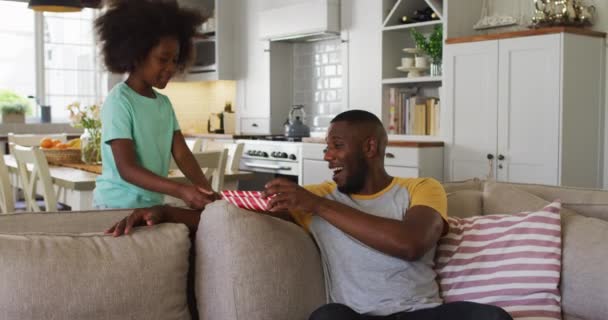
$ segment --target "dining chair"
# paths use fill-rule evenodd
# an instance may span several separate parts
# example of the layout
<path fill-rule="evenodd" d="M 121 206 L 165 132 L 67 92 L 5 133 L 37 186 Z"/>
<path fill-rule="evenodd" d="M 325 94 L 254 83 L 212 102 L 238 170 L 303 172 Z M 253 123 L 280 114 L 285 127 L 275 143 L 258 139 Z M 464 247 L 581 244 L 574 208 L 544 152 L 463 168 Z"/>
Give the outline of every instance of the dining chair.
<path fill-rule="evenodd" d="M 197 152 L 192 152 L 197 162 L 203 170 L 205 177 L 210 180 L 211 186 L 214 191 L 218 192 L 223 189 L 224 181 L 224 176 L 226 169 L 228 151 L 224 149 L 224 150 Z M 170 169 L 179 169 L 173 158 L 170 165 Z"/>
<path fill-rule="evenodd" d="M 239 171 L 239 164 L 243 153 L 244 143 L 236 143 L 220 142 L 212 140 L 204 140 L 201 145 L 201 151 L 214 151 L 218 150 L 227 149 L 228 150 L 227 163 L 228 168 L 232 171 Z"/>
<path fill-rule="evenodd" d="M 11 152 L 14 156 L 17 163 L 18 170 L 26 204 L 26 209 L 31 212 L 48 211 L 58 211 L 57 197 L 50 174 L 48 163 L 44 154 L 38 147 L 25 147 L 20 145 L 10 144 Z M 36 197 L 37 186 L 39 182 L 42 186 L 42 194 L 44 201 L 44 207 L 39 206 Z M 31 166 L 31 173 L 28 167 Z"/>
<path fill-rule="evenodd" d="M 13 192 L 13 187 L 11 186 L 8 168 L 2 155 L 0 155 L 0 213 L 10 213 L 15 211 Z"/>
<path fill-rule="evenodd" d="M 63 143 L 67 142 L 67 133 L 55 134 L 20 134 L 8 133 L 8 144 L 12 143 L 18 145 L 28 147 L 39 146 L 42 139 L 47 137 L 54 140 L 58 140 Z"/>

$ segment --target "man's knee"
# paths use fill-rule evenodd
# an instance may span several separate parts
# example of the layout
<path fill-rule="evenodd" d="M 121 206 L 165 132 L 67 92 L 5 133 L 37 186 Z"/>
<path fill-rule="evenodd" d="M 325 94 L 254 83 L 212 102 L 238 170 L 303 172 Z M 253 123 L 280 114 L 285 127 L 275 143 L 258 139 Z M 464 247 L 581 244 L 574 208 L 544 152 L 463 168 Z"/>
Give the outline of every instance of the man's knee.
<path fill-rule="evenodd" d="M 309 318 L 309 320 L 353 320 L 358 318 L 359 314 L 347 306 L 342 304 L 336 303 L 331 303 L 320 307 L 313 312 Z"/>

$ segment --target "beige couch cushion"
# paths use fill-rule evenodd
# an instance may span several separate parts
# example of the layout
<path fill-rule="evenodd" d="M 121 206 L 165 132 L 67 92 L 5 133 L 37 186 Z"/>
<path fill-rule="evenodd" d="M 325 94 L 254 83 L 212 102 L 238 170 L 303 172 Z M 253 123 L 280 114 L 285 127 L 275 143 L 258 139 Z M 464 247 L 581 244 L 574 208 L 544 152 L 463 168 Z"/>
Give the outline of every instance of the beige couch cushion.
<path fill-rule="evenodd" d="M 608 279 L 605 275 L 605 270 L 608 270 L 608 260 L 605 255 L 608 251 L 608 222 L 594 218 L 585 217 L 570 209 L 562 208 L 562 277 L 560 285 L 562 293 L 562 308 L 567 319 L 573 316 L 585 319 L 605 319 L 597 315 L 608 315 Z M 533 194 L 523 190 L 513 185 L 491 182 L 487 182 L 484 189 L 483 202 L 483 214 L 498 213 L 510 213 L 528 210 L 534 210 L 545 205 L 549 202 Z"/>
<path fill-rule="evenodd" d="M 196 292 L 200 319 L 206 320 L 224 319 L 239 320 L 258 320 L 279 319 L 302 320 L 307 319 L 312 311 L 326 302 L 322 268 L 319 254 L 312 238 L 295 224 L 261 214 L 240 209 L 224 201 L 217 201 L 207 206 L 202 215 L 196 238 Z"/>
<path fill-rule="evenodd" d="M 179 319 L 190 319 L 186 299 L 186 280 L 190 242 L 187 227 L 175 224 L 164 224 L 144 230 L 136 230 L 133 235 L 116 238 L 99 233 L 79 234 L 24 233 L 0 235 L 0 319 Z M 41 218 L 46 214 L 36 214 Z"/>
<path fill-rule="evenodd" d="M 447 213 L 449 217 L 455 217 L 464 218 L 483 214 L 482 213 L 482 192 L 478 190 L 461 190 L 453 192 L 447 194 L 448 209 Z"/>
<path fill-rule="evenodd" d="M 95 211 L 72 211 L 41 213 L 30 213 L 0 214 L 0 233 L 42 232 L 59 233 L 87 233 L 102 232 L 127 215 L 133 210 L 97 210 Z"/>

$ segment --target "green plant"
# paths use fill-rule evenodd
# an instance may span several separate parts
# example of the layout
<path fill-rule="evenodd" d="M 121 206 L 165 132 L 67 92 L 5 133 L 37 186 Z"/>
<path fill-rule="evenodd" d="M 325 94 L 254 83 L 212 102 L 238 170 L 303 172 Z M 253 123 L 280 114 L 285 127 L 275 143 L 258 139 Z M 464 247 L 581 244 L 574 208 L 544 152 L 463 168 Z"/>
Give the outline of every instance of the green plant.
<path fill-rule="evenodd" d="M 10 90 L 0 90 L 0 109 L 2 113 L 6 114 L 10 113 L 23 114 L 27 113 L 30 108 L 30 101 L 14 92 Z"/>
<path fill-rule="evenodd" d="M 431 59 L 433 63 L 440 63 L 442 59 L 443 37 L 443 30 L 441 25 L 437 25 L 429 36 L 428 39 L 421 33 L 414 28 L 412 28 L 410 32 L 412 37 L 415 42 L 417 47 L 423 50 Z"/>

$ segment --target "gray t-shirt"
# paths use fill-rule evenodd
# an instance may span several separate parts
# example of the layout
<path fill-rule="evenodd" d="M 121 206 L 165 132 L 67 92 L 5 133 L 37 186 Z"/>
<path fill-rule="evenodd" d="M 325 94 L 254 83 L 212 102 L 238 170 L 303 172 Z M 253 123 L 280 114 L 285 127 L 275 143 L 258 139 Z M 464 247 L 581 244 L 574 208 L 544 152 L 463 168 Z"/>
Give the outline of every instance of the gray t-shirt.
<path fill-rule="evenodd" d="M 367 246 L 338 229 L 319 216 L 315 215 L 294 213 L 294 218 L 312 233 L 320 249 L 323 261 L 329 302 L 343 303 L 361 314 L 386 315 L 403 311 L 411 311 L 433 307 L 442 303 L 438 293 L 438 286 L 435 280 L 437 274 L 433 271 L 435 247 L 417 261 L 406 261 L 383 253 Z M 410 179 L 394 178 L 391 184 L 383 190 L 373 195 L 349 195 L 341 193 L 333 182 L 327 182 L 319 185 L 305 186 L 308 190 L 318 195 L 341 203 L 373 215 L 397 220 L 401 220 L 409 207 L 422 204 L 432 207 L 445 217 L 446 207 L 445 193 L 439 183 L 432 179 Z"/>

